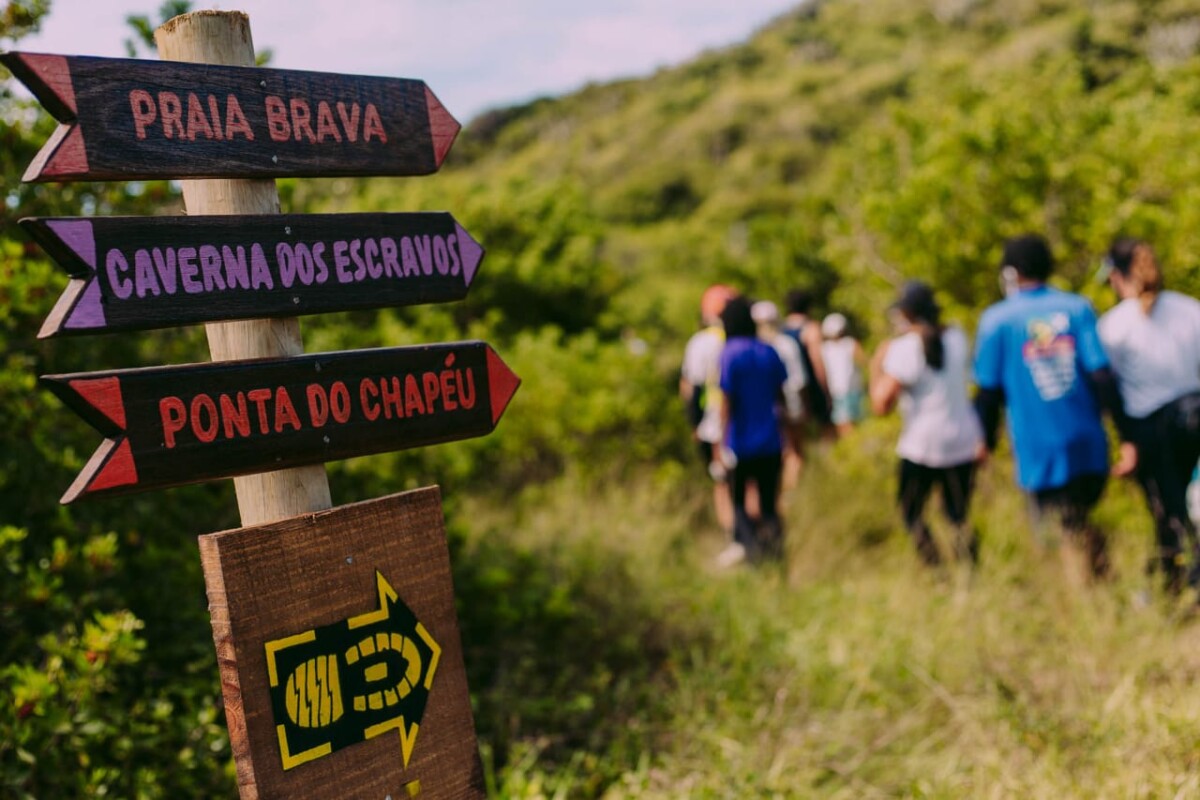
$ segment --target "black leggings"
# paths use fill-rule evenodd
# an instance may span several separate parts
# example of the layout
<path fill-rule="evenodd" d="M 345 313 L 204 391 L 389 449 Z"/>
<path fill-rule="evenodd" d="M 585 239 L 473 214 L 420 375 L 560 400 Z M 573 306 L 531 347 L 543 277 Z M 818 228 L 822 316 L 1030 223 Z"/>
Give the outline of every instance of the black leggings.
<path fill-rule="evenodd" d="M 1062 527 L 1063 534 L 1084 551 L 1093 575 L 1100 577 L 1108 575 L 1111 567 L 1107 551 L 1107 540 L 1103 532 L 1090 521 L 1091 512 L 1101 499 L 1108 477 L 1106 472 L 1077 475 L 1062 486 L 1035 491 L 1032 495 L 1034 506 L 1034 522 L 1041 535 L 1045 535 L 1041 518 L 1048 514 L 1055 516 Z"/>
<path fill-rule="evenodd" d="M 1177 589 L 1182 578 L 1182 569 L 1179 562 L 1186 545 L 1193 551 L 1193 582 L 1200 577 L 1197 560 L 1197 540 L 1196 531 L 1188 513 L 1186 498 L 1187 488 L 1200 455 L 1200 393 L 1193 393 L 1174 400 L 1144 419 L 1134 421 L 1134 436 L 1139 458 L 1137 475 L 1155 524 L 1157 547 L 1156 562 L 1163 569 L 1168 586 Z"/>
<path fill-rule="evenodd" d="M 977 542 L 973 531 L 966 526 L 975 468 L 974 461 L 943 468 L 928 467 L 902 458 L 899 467 L 898 499 L 905 526 L 913 540 L 919 556 L 926 564 L 935 565 L 942 560 L 931 532 L 924 519 L 924 507 L 935 486 L 940 486 L 946 516 L 957 528 L 955 545 L 956 557 L 975 561 L 977 557 Z"/>
<path fill-rule="evenodd" d="M 735 515 L 734 539 L 746 548 L 747 556 L 753 559 L 763 554 L 775 556 L 782 556 L 782 530 L 777 511 L 777 499 L 782 460 L 780 453 L 739 459 L 733 472 L 732 497 Z M 746 488 L 752 480 L 758 489 L 762 529 L 761 536 L 755 523 L 748 515 L 745 504 Z"/>

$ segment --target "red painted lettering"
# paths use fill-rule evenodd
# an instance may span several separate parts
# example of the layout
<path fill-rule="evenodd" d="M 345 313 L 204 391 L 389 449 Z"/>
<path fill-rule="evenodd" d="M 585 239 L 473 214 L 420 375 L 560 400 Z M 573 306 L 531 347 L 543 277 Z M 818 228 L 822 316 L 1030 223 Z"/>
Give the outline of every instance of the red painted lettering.
<path fill-rule="evenodd" d="M 337 102 L 336 107 L 348 140 L 352 143 L 357 142 L 358 125 L 360 114 L 360 107 L 358 103 L 353 103 L 348 115 L 346 105 L 342 102 Z"/>
<path fill-rule="evenodd" d="M 197 134 L 202 132 L 208 140 L 213 138 L 213 130 L 205 114 L 203 106 L 195 93 L 188 93 L 187 127 L 187 137 L 189 141 L 195 141 Z"/>
<path fill-rule="evenodd" d="M 368 421 L 373 421 L 377 420 L 381 412 L 377 400 L 379 393 L 378 388 L 370 378 L 365 378 L 360 381 L 359 393 L 360 397 L 360 406 L 364 415 Z"/>
<path fill-rule="evenodd" d="M 270 389 L 263 388 L 250 391 L 247 395 L 249 401 L 255 404 L 258 412 L 259 432 L 265 434 L 270 432 L 267 415 L 266 406 L 266 401 L 270 399 L 272 393 Z"/>
<path fill-rule="evenodd" d="M 444 370 L 439 374 L 441 391 L 443 402 L 443 408 L 447 411 L 452 411 L 457 409 L 458 405 L 454 398 L 455 390 L 455 386 L 453 382 L 453 372 L 449 370 Z"/>
<path fill-rule="evenodd" d="M 412 416 L 414 411 L 419 414 L 424 414 L 426 410 L 423 403 L 420 390 L 415 376 L 408 374 L 405 379 L 405 416 Z"/>
<path fill-rule="evenodd" d="M 298 431 L 302 426 L 298 415 L 287 391 L 286 387 L 281 386 L 276 389 L 274 430 L 278 433 L 282 432 L 285 426 L 289 426 Z"/>
<path fill-rule="evenodd" d="M 130 91 L 129 98 L 134 121 L 136 138 L 143 141 L 146 137 L 146 128 L 157 119 L 157 109 L 152 96 L 149 92 L 138 89 Z"/>
<path fill-rule="evenodd" d="M 222 393 L 219 398 L 219 403 L 225 438 L 230 439 L 234 438 L 234 429 L 242 437 L 248 437 L 250 433 L 250 423 L 246 397 L 243 392 L 238 392 L 236 396 L 236 407 L 229 395 Z"/>
<path fill-rule="evenodd" d="M 232 140 L 235 133 L 240 133 L 249 141 L 254 141 L 254 134 L 245 116 L 235 95 L 229 94 L 227 98 L 225 133 L 225 139 Z"/>
<path fill-rule="evenodd" d="M 327 420 L 329 409 L 328 397 L 323 387 L 319 384 L 310 384 L 306 389 L 309 417 L 312 427 L 317 428 L 323 427 Z"/>
<path fill-rule="evenodd" d="M 180 138 L 185 138 L 186 133 L 182 119 L 182 105 L 178 96 L 172 92 L 158 92 L 158 103 L 164 136 L 171 140 L 177 133 Z"/>
<path fill-rule="evenodd" d="M 332 111 L 329 104 L 323 100 L 318 102 L 317 113 L 317 141 L 322 143 L 327 135 L 338 142 L 342 142 L 342 137 L 336 125 Z"/>
<path fill-rule="evenodd" d="M 309 142 L 316 142 L 316 137 L 311 126 L 311 110 L 307 102 L 302 98 L 292 98 L 290 102 L 292 128 L 295 140 L 300 142 L 302 133 Z"/>
<path fill-rule="evenodd" d="M 208 395 L 201 393 L 193 398 L 190 409 L 191 423 L 191 430 L 198 440 L 205 443 L 211 442 L 216 438 L 219 428 L 219 422 L 216 405 Z M 201 416 L 207 416 L 207 422 L 202 421 Z"/>
<path fill-rule="evenodd" d="M 350 419 L 351 411 L 351 404 L 350 395 L 347 387 L 344 382 L 338 381 L 330 388 L 330 406 L 332 415 L 337 423 L 345 423 Z"/>
<path fill-rule="evenodd" d="M 281 98 L 274 96 L 267 96 L 265 101 L 268 129 L 272 141 L 280 142 L 290 140 L 291 132 L 288 117 L 287 107 Z"/>
<path fill-rule="evenodd" d="M 210 93 L 207 98 L 208 106 L 212 123 L 212 129 L 213 137 L 219 141 L 221 141 L 225 138 L 222 133 L 221 118 L 219 111 L 217 98 Z"/>
<path fill-rule="evenodd" d="M 423 375 L 422 380 L 424 391 L 424 398 L 427 410 L 430 414 L 435 412 L 435 402 L 440 395 L 440 390 L 438 377 L 436 373 L 429 372 Z"/>
<path fill-rule="evenodd" d="M 461 406 L 465 409 L 470 409 L 474 407 L 475 403 L 475 388 L 473 374 L 473 370 L 468 368 L 465 372 L 466 381 L 464 385 L 464 370 L 455 370 L 456 382 Z"/>
<path fill-rule="evenodd" d="M 162 398 L 159 402 L 160 419 L 163 431 L 165 445 L 169 450 L 175 447 L 175 434 L 183 428 L 186 422 L 186 407 L 179 397 L 169 396 Z"/>
<path fill-rule="evenodd" d="M 390 420 L 393 416 L 400 418 L 405 417 L 401 387 L 399 378 L 394 376 L 390 380 L 381 378 L 380 387 L 385 417 Z"/>
<path fill-rule="evenodd" d="M 364 127 L 363 138 L 364 142 L 369 142 L 374 134 L 378 136 L 381 142 L 385 143 L 388 141 L 378 112 L 374 104 L 368 102 L 364 116 Z"/>

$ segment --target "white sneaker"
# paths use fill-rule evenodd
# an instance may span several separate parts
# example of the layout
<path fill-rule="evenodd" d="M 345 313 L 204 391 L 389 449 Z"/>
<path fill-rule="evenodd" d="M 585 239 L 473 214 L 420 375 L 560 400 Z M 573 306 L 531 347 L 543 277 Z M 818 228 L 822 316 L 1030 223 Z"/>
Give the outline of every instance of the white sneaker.
<path fill-rule="evenodd" d="M 737 565 L 746 560 L 746 554 L 745 547 L 741 544 L 737 542 L 732 542 L 716 556 L 716 565 L 720 568 L 727 569 Z"/>

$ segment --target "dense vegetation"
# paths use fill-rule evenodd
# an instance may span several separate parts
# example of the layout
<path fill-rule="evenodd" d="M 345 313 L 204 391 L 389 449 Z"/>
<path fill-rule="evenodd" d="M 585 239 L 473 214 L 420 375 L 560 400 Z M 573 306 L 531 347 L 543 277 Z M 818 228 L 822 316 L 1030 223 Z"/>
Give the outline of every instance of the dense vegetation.
<path fill-rule="evenodd" d="M 1200 164 L 1189 120 L 1200 106 L 1200 0 L 813 0 L 743 43 L 660 73 L 486 114 L 470 124 L 439 176 L 417 180 L 315 180 L 280 184 L 288 211 L 449 209 L 489 250 L 469 300 L 452 305 L 305 320 L 308 350 L 486 337 L 526 381 L 496 434 L 483 440 L 330 465 L 337 503 L 438 481 L 445 489 L 462 626 L 480 739 L 494 792 L 514 796 L 1186 796 L 1199 790 L 1196 632 L 1156 606 L 1139 612 L 1124 601 L 1138 587 L 1148 528 L 1133 493 L 1118 487 L 1102 513 L 1118 529 L 1118 584 L 1079 598 L 1064 592 L 1028 549 L 1002 459 L 980 498 L 985 568 L 968 594 L 916 572 L 889 505 L 889 425 L 874 425 L 818 460 L 788 512 L 792 535 L 787 570 L 713 577 L 703 565 L 718 545 L 673 392 L 677 362 L 703 285 L 721 279 L 766 297 L 799 283 L 857 317 L 867 335 L 883 330 L 878 310 L 905 275 L 933 279 L 954 314 L 969 323 L 996 294 L 995 264 L 1001 237 L 1033 228 L 1048 234 L 1062 262 L 1061 280 L 1107 301 L 1086 279 L 1098 254 L 1118 230 L 1153 239 L 1176 287 L 1199 290 Z M 65 280 L 12 224 L 18 216 L 178 212 L 177 191 L 167 183 L 23 187 L 17 179 L 53 126 L 46 115 L 13 98 L 7 80 L 0 95 L 0 162 L 6 194 L 0 229 L 0 795 L 22 797 L 232 797 L 234 786 L 194 536 L 237 524 L 228 482 L 61 509 L 56 498 L 97 445 L 97 437 L 35 385 L 39 373 L 203 360 L 203 335 L 193 330 L 39 343 L 34 336 Z M 0 43 L 8 47 L 47 13 L 43 0 L 16 0 L 0 11 Z"/>

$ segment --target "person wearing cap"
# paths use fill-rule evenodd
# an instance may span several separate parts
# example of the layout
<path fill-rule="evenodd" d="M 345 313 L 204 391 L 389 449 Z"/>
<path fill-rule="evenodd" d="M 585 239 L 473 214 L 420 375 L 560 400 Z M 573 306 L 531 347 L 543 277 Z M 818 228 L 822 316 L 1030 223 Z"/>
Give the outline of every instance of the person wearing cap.
<path fill-rule="evenodd" d="M 1098 277 L 1109 282 L 1120 302 L 1100 318 L 1098 328 L 1100 339 L 1115 371 L 1136 448 L 1123 448 L 1115 474 L 1137 474 L 1155 524 L 1157 551 L 1152 567 L 1162 570 L 1167 590 L 1175 594 L 1184 586 L 1184 546 L 1191 549 L 1191 568 L 1186 581 L 1193 586 L 1200 584 L 1200 553 L 1195 528 L 1187 511 L 1186 490 L 1200 454 L 1200 302 L 1188 296 L 1164 289 L 1161 271 L 1152 248 L 1146 242 L 1123 237 L 1112 244 Z"/>
<path fill-rule="evenodd" d="M 728 466 L 732 471 L 732 493 L 734 512 L 734 546 L 741 546 L 744 558 L 754 561 L 763 556 L 781 557 L 783 534 L 777 504 L 781 467 L 782 443 L 777 408 L 788 378 L 786 367 L 773 347 L 759 339 L 748 300 L 736 296 L 727 303 L 722 313 L 726 342 L 720 358 L 720 386 L 725 399 L 722 406 Z M 757 488 L 760 517 L 757 524 L 751 517 L 746 506 L 747 488 L 752 484 Z M 719 561 L 729 563 L 728 559 L 721 557 Z"/>
<path fill-rule="evenodd" d="M 773 347 L 785 366 L 788 373 L 783 392 L 783 407 L 780 414 L 783 436 L 783 461 L 780 495 L 785 496 L 796 485 L 802 465 L 802 455 L 800 448 L 802 441 L 801 430 L 804 419 L 804 390 L 807 383 L 800 347 L 796 340 L 779 330 L 779 314 L 776 305 L 772 301 L 762 300 L 751 305 L 751 316 L 757 325 L 759 338 Z"/>
<path fill-rule="evenodd" d="M 1089 518 L 1103 492 L 1108 474 L 1108 442 L 1100 417 L 1107 409 L 1122 432 L 1128 429 L 1115 379 L 1097 332 L 1095 314 L 1089 301 L 1078 295 L 1057 290 L 1045 284 L 1053 269 L 1053 258 L 1045 240 L 1035 234 L 1009 239 L 1004 246 L 1001 277 L 1008 285 L 1007 298 L 985 310 L 979 325 L 975 362 L 976 400 L 988 452 L 995 447 L 1001 410 L 1007 408 L 1008 425 L 1016 458 L 1018 484 L 1029 494 L 1040 543 L 1054 542 L 1042 522 L 1049 516 L 1057 517 L 1065 534 L 1064 565 L 1083 560 L 1084 579 L 1105 576 L 1109 567 L 1105 535 Z"/>
<path fill-rule="evenodd" d="M 869 367 L 869 394 L 872 411 L 878 415 L 888 414 L 898 405 L 904 422 L 896 451 L 900 458 L 898 498 L 904 523 L 924 564 L 936 567 L 942 558 L 924 517 L 924 506 L 935 487 L 940 487 L 945 515 L 955 528 L 954 555 L 960 562 L 975 563 L 978 551 L 976 535 L 968 520 L 975 462 L 983 442 L 982 429 L 967 392 L 971 352 L 966 334 L 959 327 L 942 325 L 934 293 L 927 284 L 915 280 L 905 284 L 891 310 L 897 336 L 883 342 L 873 356 Z"/>
<path fill-rule="evenodd" d="M 847 333 L 848 321 L 843 314 L 835 312 L 826 316 L 821 323 L 823 342 L 821 351 L 827 379 L 831 405 L 831 420 L 839 436 L 847 435 L 863 415 L 863 391 L 861 366 L 865 365 L 866 359 L 861 343 Z"/>
<path fill-rule="evenodd" d="M 717 524 L 727 533 L 733 529 L 733 511 L 725 468 L 717 452 L 723 436 L 722 399 L 720 387 L 720 356 L 725 344 L 725 335 L 720 316 L 726 304 L 736 293 L 731 287 L 717 284 L 706 289 L 701 298 L 701 329 L 690 338 L 686 346 L 682 365 L 679 391 L 684 403 L 702 461 L 713 482 L 713 503 Z"/>

